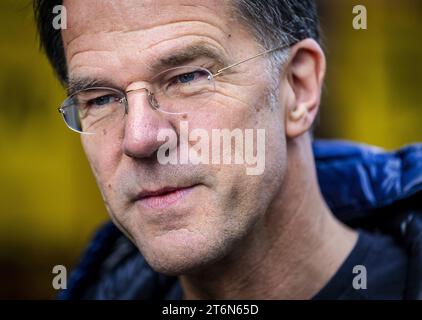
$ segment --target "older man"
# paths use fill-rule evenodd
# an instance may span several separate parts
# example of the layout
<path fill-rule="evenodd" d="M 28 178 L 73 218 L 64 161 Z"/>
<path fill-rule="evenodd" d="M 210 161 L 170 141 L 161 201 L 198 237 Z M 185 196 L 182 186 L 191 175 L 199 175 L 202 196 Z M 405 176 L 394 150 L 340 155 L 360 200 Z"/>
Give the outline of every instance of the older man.
<path fill-rule="evenodd" d="M 42 43 L 69 95 L 59 110 L 69 128 L 81 134 L 82 144 L 91 165 L 112 221 L 119 231 L 110 225 L 100 233 L 72 280 L 70 288 L 61 295 L 66 298 L 122 298 L 251 299 L 342 299 L 377 298 L 396 299 L 421 297 L 421 269 L 420 251 L 409 254 L 408 250 L 421 236 L 420 219 L 413 219 L 403 207 L 394 211 L 403 215 L 394 226 L 408 226 L 403 233 L 378 234 L 348 227 L 336 218 L 320 192 L 312 147 L 311 129 L 318 111 L 326 64 L 319 42 L 318 18 L 313 0 L 260 1 L 236 0 L 107 1 L 101 0 L 39 1 L 34 2 Z M 357 203 L 371 202 L 371 210 L 407 197 L 421 191 L 420 146 L 407 149 L 398 155 L 386 155 L 373 150 L 363 151 L 357 147 L 322 144 L 315 152 L 327 161 L 328 170 L 321 166 L 318 173 L 328 186 L 326 193 L 333 203 L 364 189 L 369 178 L 388 179 L 356 164 L 356 159 L 372 160 L 364 154 L 370 153 L 386 162 L 396 159 L 410 162 L 412 171 L 419 175 L 419 182 L 405 180 L 394 195 L 386 190 L 384 198 L 371 199 L 371 190 L 355 199 Z M 242 161 L 248 148 L 260 151 L 256 158 L 264 159 L 265 168 L 256 174 L 247 174 L 250 162 Z M 67 9 L 67 29 L 57 30 L 53 26 L 53 6 L 61 4 Z M 214 145 L 217 129 L 232 133 L 229 143 Z M 363 205 L 354 207 L 355 217 L 361 217 L 369 208 Z M 182 131 L 188 127 L 189 133 L 196 132 L 197 139 L 182 137 Z M 201 160 L 207 153 L 213 161 L 182 161 L 193 158 Z M 246 132 L 255 134 L 247 147 Z M 342 150 L 345 161 L 336 166 Z M 219 160 L 216 153 L 234 161 Z M 330 158 L 330 150 L 336 150 L 335 159 Z M 258 132 L 264 132 L 265 140 L 259 139 Z M 206 137 L 210 143 L 198 145 Z"/>

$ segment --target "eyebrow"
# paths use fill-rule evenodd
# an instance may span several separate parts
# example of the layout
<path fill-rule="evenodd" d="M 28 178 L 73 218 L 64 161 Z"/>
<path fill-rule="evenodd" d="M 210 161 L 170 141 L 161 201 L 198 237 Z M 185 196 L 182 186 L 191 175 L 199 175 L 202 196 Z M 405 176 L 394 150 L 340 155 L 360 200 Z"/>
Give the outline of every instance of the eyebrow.
<path fill-rule="evenodd" d="M 70 77 L 68 83 L 67 88 L 67 92 L 68 96 L 70 96 L 75 93 L 79 91 L 88 89 L 96 87 L 101 87 L 112 88 L 120 90 L 112 81 L 105 79 L 100 79 L 89 77 L 73 77 L 75 78 Z"/>
<path fill-rule="evenodd" d="M 226 61 L 223 57 L 215 48 L 208 45 L 204 43 L 197 43 L 184 48 L 178 49 L 172 52 L 169 56 L 159 59 L 158 63 L 152 65 L 152 69 L 160 69 L 164 67 L 168 68 L 175 67 L 192 62 L 196 59 L 201 57 L 205 57 L 214 60 L 220 66 L 218 67 L 225 65 Z"/>
<path fill-rule="evenodd" d="M 211 59 L 216 63 L 216 67 L 219 68 L 226 66 L 227 62 L 223 55 L 219 53 L 219 50 L 205 43 L 196 43 L 173 51 L 167 56 L 160 58 L 149 67 L 150 72 L 157 72 L 164 69 L 176 67 L 188 64 L 199 58 L 203 57 Z M 74 77 L 70 76 L 67 87 L 67 93 L 69 96 L 79 91 L 95 87 L 108 87 L 124 91 L 125 90 L 111 80 L 104 78 L 97 78 L 82 76 L 83 77 L 78 76 Z"/>

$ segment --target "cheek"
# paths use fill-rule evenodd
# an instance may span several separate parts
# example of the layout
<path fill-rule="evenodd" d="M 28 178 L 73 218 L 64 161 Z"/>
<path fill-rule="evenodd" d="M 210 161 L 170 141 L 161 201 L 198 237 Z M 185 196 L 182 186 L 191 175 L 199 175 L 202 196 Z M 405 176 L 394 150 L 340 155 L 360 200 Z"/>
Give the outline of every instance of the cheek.
<path fill-rule="evenodd" d="M 244 129 L 253 129 L 253 151 L 256 158 L 260 157 L 260 161 L 263 167 L 262 173 L 255 176 L 247 174 L 247 168 L 257 168 L 258 164 L 228 165 L 220 165 L 217 173 L 218 177 L 217 196 L 221 201 L 219 205 L 223 206 L 226 212 L 237 212 L 236 217 L 251 221 L 263 214 L 279 191 L 284 177 L 286 165 L 286 142 L 284 132 L 284 127 L 277 106 L 271 106 L 266 102 L 255 101 L 257 107 L 243 105 L 244 109 L 233 112 L 228 111 L 218 122 L 218 126 L 227 128 L 231 130 L 239 128 L 245 133 Z M 258 141 L 257 138 L 258 131 L 264 132 L 265 136 L 263 147 L 257 148 Z M 258 151 L 262 153 L 258 155 Z"/>
<path fill-rule="evenodd" d="M 93 136 L 81 136 L 82 145 L 91 167 L 98 184 L 100 188 L 104 191 L 107 184 L 111 183 L 112 178 L 117 170 L 121 157 L 121 144 L 114 140 L 109 139 L 107 134 L 101 136 L 97 135 Z"/>

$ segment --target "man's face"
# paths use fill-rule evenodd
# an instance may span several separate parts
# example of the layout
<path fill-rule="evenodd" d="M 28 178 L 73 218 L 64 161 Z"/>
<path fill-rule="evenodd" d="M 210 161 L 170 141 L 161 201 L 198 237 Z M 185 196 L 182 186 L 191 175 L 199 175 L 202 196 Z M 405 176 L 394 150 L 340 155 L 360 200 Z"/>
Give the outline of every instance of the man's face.
<path fill-rule="evenodd" d="M 121 126 L 92 135 L 82 135 L 82 142 L 111 217 L 118 227 L 130 237 L 154 269 L 169 274 L 179 274 L 189 272 L 223 257 L 239 245 L 265 215 L 272 201 L 279 192 L 285 169 L 285 145 L 283 113 L 278 105 L 269 106 L 268 98 L 270 78 L 266 71 L 267 63 L 262 57 L 238 66 L 215 80 L 216 90 L 211 100 L 196 112 L 178 116 L 165 114 L 151 108 L 143 90 L 129 93 L 129 112 L 122 120 Z M 64 2 L 68 16 L 68 29 L 62 31 L 70 78 L 87 77 L 104 80 L 123 90 L 141 87 L 166 67 L 153 67 L 173 54 L 193 45 L 211 48 L 219 57 L 198 56 L 184 65 L 202 66 L 214 71 L 221 67 L 254 55 L 261 51 L 248 30 L 232 18 L 226 1 L 195 0 L 147 1 L 93 1 L 74 0 Z M 157 159 L 157 149 L 164 143 L 157 140 L 158 133 L 165 128 L 180 135 L 180 121 L 188 121 L 189 131 L 199 128 L 206 130 L 211 138 L 211 129 L 255 129 L 265 129 L 265 171 L 260 175 L 246 175 L 247 164 L 200 164 L 161 165 Z M 167 195 L 145 197 L 145 192 L 180 189 Z"/>

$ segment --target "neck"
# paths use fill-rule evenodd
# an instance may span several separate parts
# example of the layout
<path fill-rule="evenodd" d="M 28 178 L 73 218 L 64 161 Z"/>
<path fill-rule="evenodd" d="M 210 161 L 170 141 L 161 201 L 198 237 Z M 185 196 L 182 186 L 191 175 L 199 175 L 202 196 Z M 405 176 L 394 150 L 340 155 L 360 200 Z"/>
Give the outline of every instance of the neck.
<path fill-rule="evenodd" d="M 181 276 L 180 279 L 186 299 L 310 299 L 322 288 L 335 273 L 349 254 L 356 242 L 357 234 L 336 220 L 325 203 L 319 190 L 309 141 L 298 143 L 298 141 L 288 141 L 288 168 L 279 194 L 274 200 L 270 208 L 248 235 L 229 255 L 198 273 Z M 310 139 L 304 136 L 300 139 Z"/>

